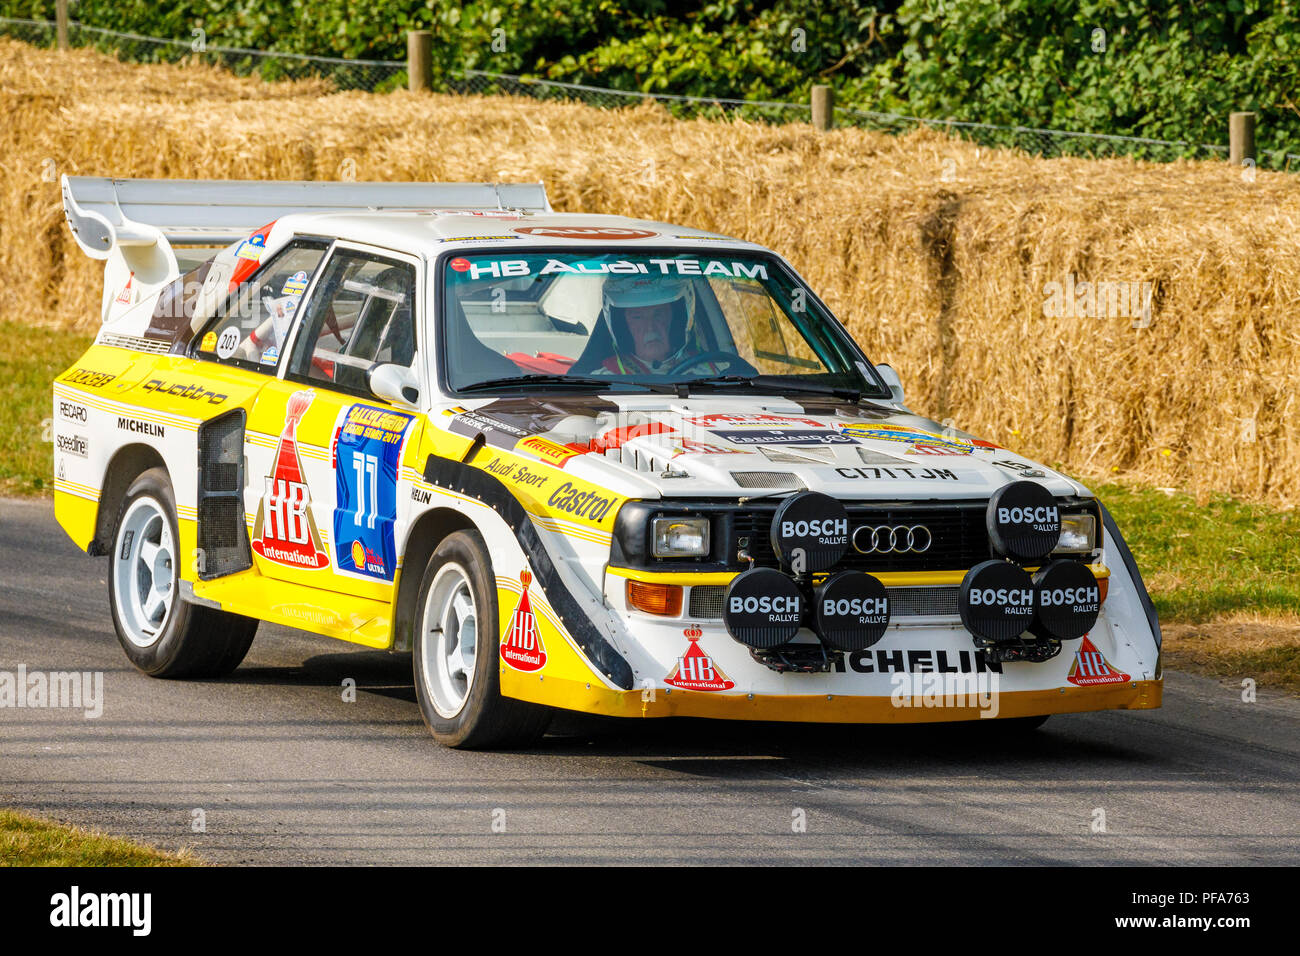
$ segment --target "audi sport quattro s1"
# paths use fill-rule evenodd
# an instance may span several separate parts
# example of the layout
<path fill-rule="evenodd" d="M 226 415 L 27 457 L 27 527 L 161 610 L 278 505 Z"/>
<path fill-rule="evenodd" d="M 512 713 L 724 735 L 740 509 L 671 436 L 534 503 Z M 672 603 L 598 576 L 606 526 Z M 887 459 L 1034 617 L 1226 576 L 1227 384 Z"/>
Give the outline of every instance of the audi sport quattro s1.
<path fill-rule="evenodd" d="M 1034 727 L 1052 713 L 1160 706 L 1160 628 L 1137 568 L 1106 508 L 1080 483 L 1001 447 L 911 413 L 894 370 L 872 364 L 793 267 L 776 253 L 748 242 L 663 223 L 552 212 L 541 185 L 190 182 L 64 178 L 65 215 L 82 250 L 105 263 L 102 326 L 92 347 L 53 383 L 56 518 L 81 549 L 110 558 L 109 599 L 116 635 L 132 664 L 155 677 L 215 677 L 236 669 L 262 620 L 411 656 L 419 709 L 436 739 L 452 747 L 519 745 L 541 736 L 554 709 L 629 717 L 694 716 L 804 722 L 874 723 L 996 719 Z"/>

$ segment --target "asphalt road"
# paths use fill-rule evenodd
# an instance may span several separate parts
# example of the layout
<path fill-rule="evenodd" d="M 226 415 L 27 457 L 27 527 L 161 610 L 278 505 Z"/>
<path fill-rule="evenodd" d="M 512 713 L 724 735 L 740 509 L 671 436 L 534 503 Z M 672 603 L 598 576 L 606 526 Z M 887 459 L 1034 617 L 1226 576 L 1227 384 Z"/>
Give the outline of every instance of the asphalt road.
<path fill-rule="evenodd" d="M 265 625 L 234 677 L 216 683 L 150 680 L 131 668 L 117 645 L 107 607 L 106 560 L 82 556 L 57 527 L 49 502 L 0 501 L 0 670 L 103 670 L 104 714 L 89 720 L 78 710 L 0 708 L 0 804 L 174 849 L 186 846 L 208 861 L 225 864 L 542 863 L 1083 863 L 1217 864 L 1294 863 L 1300 858 L 1300 701 L 1265 694 L 1246 704 L 1234 684 L 1176 673 L 1167 674 L 1163 710 L 1055 717 L 1037 734 L 1003 740 L 988 723 L 966 728 L 866 728 L 715 723 L 570 720 L 531 752 L 469 753 L 441 749 L 426 733 L 414 701 L 408 658 L 361 650 L 329 639 Z M 344 702 L 340 684 L 350 676 L 359 685 L 356 702 Z M 202 810 L 206 832 L 193 832 L 194 810 Z"/>

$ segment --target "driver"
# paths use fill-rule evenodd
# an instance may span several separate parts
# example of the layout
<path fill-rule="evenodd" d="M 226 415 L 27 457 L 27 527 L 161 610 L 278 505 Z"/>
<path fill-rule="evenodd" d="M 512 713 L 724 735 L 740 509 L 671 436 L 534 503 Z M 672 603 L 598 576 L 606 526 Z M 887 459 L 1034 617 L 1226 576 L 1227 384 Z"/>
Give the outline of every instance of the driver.
<path fill-rule="evenodd" d="M 693 286 L 688 279 L 634 275 L 614 275 L 606 279 L 602 288 L 602 315 L 614 344 L 614 353 L 602 363 L 602 371 L 615 374 L 664 374 L 679 366 L 692 355 L 701 354 L 695 335 L 695 295 Z"/>

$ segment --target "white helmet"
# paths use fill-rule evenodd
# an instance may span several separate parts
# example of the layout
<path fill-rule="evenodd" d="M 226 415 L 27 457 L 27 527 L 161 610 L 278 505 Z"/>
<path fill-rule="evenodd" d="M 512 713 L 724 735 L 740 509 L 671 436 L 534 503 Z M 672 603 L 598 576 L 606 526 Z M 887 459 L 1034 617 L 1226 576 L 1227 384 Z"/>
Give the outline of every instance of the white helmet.
<path fill-rule="evenodd" d="M 625 309 L 661 305 L 672 305 L 673 313 L 669 333 L 670 352 L 659 365 L 666 365 L 676 359 L 692 340 L 695 321 L 695 293 L 693 285 L 689 279 L 661 276 L 639 275 L 610 275 L 604 282 L 602 289 L 602 317 L 619 353 L 630 354 L 634 352 L 634 344 L 623 313 Z"/>

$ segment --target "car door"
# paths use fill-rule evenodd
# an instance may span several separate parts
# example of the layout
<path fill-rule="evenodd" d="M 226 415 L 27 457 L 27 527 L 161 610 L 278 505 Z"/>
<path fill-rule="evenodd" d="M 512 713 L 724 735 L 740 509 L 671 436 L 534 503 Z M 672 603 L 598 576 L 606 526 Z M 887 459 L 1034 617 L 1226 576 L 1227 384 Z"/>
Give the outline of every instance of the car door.
<path fill-rule="evenodd" d="M 262 390 L 255 404 L 247 431 L 248 467 L 253 480 L 246 490 L 246 506 L 253 515 L 250 541 L 257 567 L 265 576 L 381 601 L 390 601 L 397 563 L 396 538 L 398 475 L 406 449 L 417 447 L 422 419 L 411 407 L 398 407 L 375 396 L 369 389 L 368 372 L 374 365 L 390 363 L 414 369 L 425 395 L 417 353 L 423 267 L 418 258 L 350 243 L 336 242 L 296 317 L 294 333 L 278 379 Z"/>

